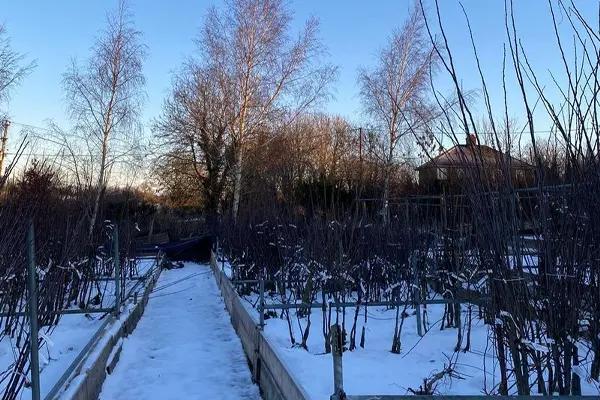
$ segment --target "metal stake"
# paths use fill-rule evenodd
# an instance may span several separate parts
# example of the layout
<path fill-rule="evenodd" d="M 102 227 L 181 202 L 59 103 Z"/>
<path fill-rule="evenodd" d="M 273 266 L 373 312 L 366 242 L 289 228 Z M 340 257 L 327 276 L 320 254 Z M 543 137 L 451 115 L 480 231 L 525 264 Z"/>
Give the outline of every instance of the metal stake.
<path fill-rule="evenodd" d="M 221 249 L 221 272 L 224 273 L 224 269 L 225 259 L 224 251 L 225 250 Z M 216 263 L 218 260 L 219 259 L 215 258 Z M 219 253 L 216 253 L 216 258 L 217 257 Z M 231 276 L 234 277 L 234 276 L 235 275 Z"/>
<path fill-rule="evenodd" d="M 30 358 L 31 380 L 32 400 L 40 400 L 39 356 L 38 321 L 37 277 L 36 279 L 34 229 L 33 222 L 30 220 L 27 238 L 27 253 L 28 275 L 29 303 L 30 335 Z"/>
<path fill-rule="evenodd" d="M 119 243 L 118 226 L 115 222 L 114 226 L 113 237 L 113 261 L 114 265 L 115 285 L 115 306 L 114 314 L 118 316 L 121 302 L 121 293 L 120 280 L 121 276 L 119 254 Z"/>
<path fill-rule="evenodd" d="M 260 300 L 259 309 L 260 313 L 259 322 L 259 329 L 262 330 L 264 329 L 264 311 L 265 307 L 264 298 L 264 280 L 262 277 L 259 284 L 260 288 L 259 287 L 260 293 Z"/>

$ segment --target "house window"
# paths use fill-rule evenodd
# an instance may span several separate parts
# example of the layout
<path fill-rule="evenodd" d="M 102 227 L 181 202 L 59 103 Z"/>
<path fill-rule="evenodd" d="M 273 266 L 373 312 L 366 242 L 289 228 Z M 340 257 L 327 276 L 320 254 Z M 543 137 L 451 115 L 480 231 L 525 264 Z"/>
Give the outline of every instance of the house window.
<path fill-rule="evenodd" d="M 437 169 L 437 179 L 440 180 L 447 180 L 448 178 L 448 172 L 447 168 L 439 167 Z"/>

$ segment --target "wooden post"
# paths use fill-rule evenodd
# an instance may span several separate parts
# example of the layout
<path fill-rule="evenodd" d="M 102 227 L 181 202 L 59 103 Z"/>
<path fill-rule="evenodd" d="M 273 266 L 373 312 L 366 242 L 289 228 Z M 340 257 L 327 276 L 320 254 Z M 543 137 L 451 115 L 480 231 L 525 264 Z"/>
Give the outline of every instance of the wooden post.
<path fill-rule="evenodd" d="M 330 397 L 331 400 L 343 400 L 347 398 L 343 389 L 343 367 L 342 363 L 343 351 L 341 333 L 337 324 L 330 327 L 330 335 L 331 351 L 333 358 L 334 393 Z"/>
<path fill-rule="evenodd" d="M 223 249 L 219 249 L 221 250 L 221 271 L 224 275 L 224 268 L 225 260 L 224 251 Z M 233 273 L 233 271 L 231 271 L 231 276 L 227 277 L 231 279 L 235 279 L 235 277 Z M 218 262 L 218 258 L 219 254 L 218 251 L 215 255 L 216 258 L 215 261 Z M 216 265 L 218 265 L 217 263 Z"/>
<path fill-rule="evenodd" d="M 409 257 L 409 264 L 410 268 L 414 275 L 413 290 L 413 297 L 415 305 L 417 325 L 417 332 L 420 337 L 424 336 L 423 335 L 422 328 L 421 300 L 419 284 L 419 277 L 417 269 L 417 264 L 415 261 L 415 257 L 412 253 Z"/>
<path fill-rule="evenodd" d="M 28 230 L 27 241 L 27 256 L 28 278 L 29 300 L 28 306 L 30 325 L 30 358 L 31 380 L 32 400 L 40 400 L 39 354 L 38 321 L 37 277 L 35 262 L 34 233 L 33 221 L 30 221 Z"/>
<path fill-rule="evenodd" d="M 420 337 L 424 336 L 423 335 L 422 327 L 421 300 L 418 276 L 414 267 L 414 261 L 413 264 L 413 270 L 415 273 L 414 293 L 415 301 L 416 314 L 417 326 L 417 332 Z"/>

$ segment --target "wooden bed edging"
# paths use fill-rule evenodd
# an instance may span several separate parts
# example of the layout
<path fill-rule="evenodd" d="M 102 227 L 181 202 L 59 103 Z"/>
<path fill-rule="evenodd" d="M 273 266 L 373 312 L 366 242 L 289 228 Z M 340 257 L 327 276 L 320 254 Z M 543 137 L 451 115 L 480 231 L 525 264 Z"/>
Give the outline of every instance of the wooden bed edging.
<path fill-rule="evenodd" d="M 45 400 L 91 400 L 98 399 L 107 374 L 107 367 L 113 367 L 112 362 L 114 357 L 119 357 L 112 352 L 118 344 L 122 343 L 122 339 L 132 333 L 143 314 L 150 295 L 157 281 L 161 271 L 160 265 L 156 267 L 156 271 L 150 276 L 143 295 L 134 306 L 133 310 L 126 315 L 124 320 L 108 315 L 109 320 L 101 327 L 96 339 L 81 361 L 77 366 L 56 396 L 46 397 Z"/>
<path fill-rule="evenodd" d="M 232 324 L 241 341 L 245 353 L 248 359 L 254 380 L 259 386 L 264 400 L 310 400 L 308 395 L 285 364 L 279 357 L 274 347 L 258 327 L 258 321 L 252 317 L 243 305 L 239 297 L 231 284 L 229 279 L 218 267 L 214 253 L 211 252 L 211 260 L 210 264 L 225 304 L 230 316 Z"/>

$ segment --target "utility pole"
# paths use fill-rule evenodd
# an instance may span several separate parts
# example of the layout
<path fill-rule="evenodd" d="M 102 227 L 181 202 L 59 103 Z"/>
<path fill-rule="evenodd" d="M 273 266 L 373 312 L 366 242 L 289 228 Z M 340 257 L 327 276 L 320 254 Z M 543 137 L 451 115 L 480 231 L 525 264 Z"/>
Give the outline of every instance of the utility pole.
<path fill-rule="evenodd" d="M 0 146 L 0 179 L 4 174 L 4 167 L 6 156 L 7 145 L 8 137 L 8 129 L 10 125 L 10 121 L 5 118 L 2 122 L 2 134 Z"/>

